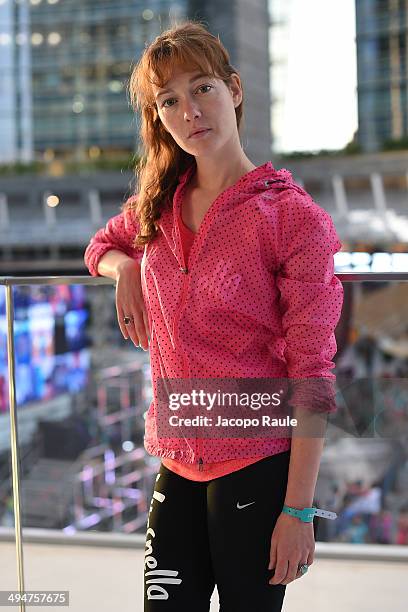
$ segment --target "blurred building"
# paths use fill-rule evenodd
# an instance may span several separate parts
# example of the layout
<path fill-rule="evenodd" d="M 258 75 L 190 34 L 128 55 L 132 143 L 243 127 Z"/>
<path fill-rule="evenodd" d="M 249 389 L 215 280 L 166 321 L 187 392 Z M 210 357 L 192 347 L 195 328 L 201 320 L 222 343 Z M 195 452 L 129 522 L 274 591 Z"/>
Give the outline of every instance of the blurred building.
<path fill-rule="evenodd" d="M 9 0 L 0 0 L 0 132 L 1 136 L 0 153 L 0 163 L 5 163 L 16 160 L 23 161 L 31 161 L 33 148 L 32 135 L 32 123 L 31 68 L 29 37 L 29 5 L 25 2 L 16 3 Z"/>
<path fill-rule="evenodd" d="M 382 144 L 387 140 L 400 140 L 408 135 L 407 80 L 408 82 L 407 42 L 408 5 L 405 0 L 356 0 L 356 33 L 357 55 L 358 97 L 358 129 L 357 140 L 364 152 L 373 152 L 382 148 Z"/>
<path fill-rule="evenodd" d="M 256 163 L 262 163 L 270 157 L 270 116 L 268 35 L 269 21 L 267 0 L 236 0 L 232 1 L 210 0 L 204 3 L 193 0 L 150 0 L 146 2 L 134 0 L 0 0 L 0 73 L 3 85 L 0 100 L 5 138 L 0 156 L 0 163 L 31 160 L 73 159 L 80 161 L 101 156 L 122 156 L 137 151 L 138 125 L 129 101 L 126 87 L 131 70 L 147 44 L 175 21 L 187 17 L 203 19 L 213 34 L 218 35 L 229 51 L 232 62 L 241 73 L 245 87 L 246 109 L 244 121 L 243 142 L 248 155 Z"/>
<path fill-rule="evenodd" d="M 269 45 L 270 59 L 271 93 L 271 120 L 272 142 L 272 150 L 276 152 L 284 150 L 283 141 L 283 128 L 285 124 L 285 114 L 287 90 L 290 28 L 291 12 L 293 8 L 293 0 L 269 0 L 270 16 L 271 15 Z"/>
<path fill-rule="evenodd" d="M 187 9 L 187 3 L 183 1 L 176 3 L 160 0 L 139 3 L 134 0 L 30 0 L 30 12 L 34 147 L 35 155 L 75 156 L 78 160 L 98 156 L 101 152 L 111 154 L 134 151 L 137 140 L 137 127 L 127 100 L 126 83 L 131 71 L 131 65 L 140 56 L 146 42 L 159 34 L 161 27 L 167 28 L 170 17 L 183 16 Z"/>

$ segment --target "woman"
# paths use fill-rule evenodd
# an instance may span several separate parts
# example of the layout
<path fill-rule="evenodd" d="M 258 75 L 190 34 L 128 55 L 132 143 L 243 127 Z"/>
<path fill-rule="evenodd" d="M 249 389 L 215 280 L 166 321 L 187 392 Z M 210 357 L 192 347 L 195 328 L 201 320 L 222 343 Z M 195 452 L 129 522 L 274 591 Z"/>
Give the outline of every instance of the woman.
<path fill-rule="evenodd" d="M 319 438 L 245 434 L 243 428 L 226 427 L 217 438 L 209 418 L 195 429 L 185 421 L 181 428 L 169 422 L 178 419 L 176 408 L 169 409 L 168 381 L 183 381 L 185 390 L 193 390 L 191 382 L 231 380 L 248 385 L 248 381 L 321 377 L 333 386 L 332 360 L 336 350 L 334 330 L 341 313 L 343 289 L 333 272 L 333 254 L 342 247 L 330 217 L 292 178 L 289 170 L 276 170 L 270 161 L 256 167 L 242 149 L 239 134 L 244 109 L 241 80 L 221 42 L 198 22 L 186 21 L 162 33 L 145 49 L 128 82 L 132 106 L 141 111 L 141 137 L 144 148 L 143 163 L 138 172 L 138 193 L 126 201 L 122 211 L 93 236 L 84 255 L 90 274 L 116 278 L 117 317 L 123 335 L 150 352 L 154 398 L 146 416 L 144 445 L 148 453 L 162 457 L 147 523 L 145 566 L 145 610 L 207 610 L 216 583 L 222 611 L 281 611 L 286 585 L 302 575 L 314 561 L 313 513 L 300 510 L 311 508 L 324 436 Z M 317 412 L 331 412 L 334 396 L 311 395 L 299 384 L 290 399 L 295 413 L 314 400 Z M 197 417 L 205 411 L 199 406 Z"/>

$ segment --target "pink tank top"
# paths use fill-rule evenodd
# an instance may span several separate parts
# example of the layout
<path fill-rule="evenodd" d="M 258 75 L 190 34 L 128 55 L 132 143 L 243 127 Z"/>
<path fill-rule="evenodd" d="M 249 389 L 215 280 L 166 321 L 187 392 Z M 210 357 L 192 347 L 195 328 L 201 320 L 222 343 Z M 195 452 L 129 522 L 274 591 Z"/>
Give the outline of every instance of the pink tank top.
<path fill-rule="evenodd" d="M 258 461 L 265 456 L 257 456 L 255 457 L 240 459 L 234 459 L 218 462 L 207 463 L 202 466 L 202 470 L 199 471 L 197 463 L 193 464 L 185 463 L 175 459 L 167 458 L 162 458 L 161 461 L 167 468 L 181 476 L 194 481 L 207 481 L 233 472 Z M 178 221 L 182 242 L 185 261 L 187 262 L 190 249 L 195 237 L 196 233 L 186 226 L 180 214 Z M 276 440 L 281 444 L 277 444 L 274 454 L 288 450 L 292 441 L 289 439 Z"/>

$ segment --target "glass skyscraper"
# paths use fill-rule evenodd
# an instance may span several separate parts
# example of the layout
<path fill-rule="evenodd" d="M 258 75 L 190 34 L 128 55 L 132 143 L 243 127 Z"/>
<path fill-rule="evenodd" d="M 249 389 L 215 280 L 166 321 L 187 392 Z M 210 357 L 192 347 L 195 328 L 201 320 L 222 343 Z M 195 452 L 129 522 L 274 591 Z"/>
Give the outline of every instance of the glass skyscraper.
<path fill-rule="evenodd" d="M 247 153 L 257 164 L 271 158 L 268 35 L 269 19 L 266 0 L 176 0 L 0 0 L 0 108 L 2 135 L 0 163 L 20 161 L 86 160 L 105 156 L 122 158 L 138 149 L 138 125 L 126 89 L 131 70 L 147 44 L 175 21 L 188 17 L 201 20 L 215 36 L 219 35 L 230 54 L 231 61 L 241 73 L 245 92 L 245 109 L 242 141 Z"/>
<path fill-rule="evenodd" d="M 283 138 L 283 126 L 285 122 L 285 110 L 287 102 L 287 91 L 289 48 L 289 42 L 290 22 L 293 9 L 293 0 L 269 0 L 269 8 L 271 17 L 269 43 L 269 49 L 271 61 L 270 74 L 270 81 L 272 86 L 271 95 L 271 118 L 272 148 L 275 153 L 282 151 L 284 147 Z"/>
<path fill-rule="evenodd" d="M 407 84 L 408 78 L 407 47 L 408 1 L 404 0 L 356 0 L 357 69 L 358 73 L 358 112 L 359 118 L 358 141 L 365 152 L 375 151 L 382 148 L 383 143 L 387 140 L 399 140 L 407 136 L 408 132 Z"/>
<path fill-rule="evenodd" d="M 146 43 L 168 26 L 172 18 L 179 18 L 186 15 L 186 1 L 154 0 L 142 1 L 136 0 L 0 0 L 1 29 L 0 34 L 0 106 L 3 138 L 1 162 L 34 159 L 41 160 L 46 156 L 86 158 L 90 152 L 96 155 L 101 151 L 112 153 L 134 151 L 137 135 L 137 127 L 125 90 L 132 66 L 140 55 Z"/>

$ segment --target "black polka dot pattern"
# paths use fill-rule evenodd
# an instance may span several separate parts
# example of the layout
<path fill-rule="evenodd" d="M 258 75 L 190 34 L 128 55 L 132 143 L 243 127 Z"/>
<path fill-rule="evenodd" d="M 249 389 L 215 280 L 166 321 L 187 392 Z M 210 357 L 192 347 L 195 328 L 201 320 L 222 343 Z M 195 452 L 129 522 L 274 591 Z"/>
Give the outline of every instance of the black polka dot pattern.
<path fill-rule="evenodd" d="M 332 359 L 337 349 L 334 330 L 340 317 L 343 300 L 343 287 L 335 276 L 333 256 L 341 247 L 332 219 L 294 180 L 287 169 L 277 170 L 269 161 L 247 173 L 214 200 L 204 218 L 185 262 L 177 218 L 180 213 L 183 188 L 194 172 L 195 163 L 181 176 L 173 199 L 164 210 L 159 221 L 160 233 L 144 250 L 141 271 L 143 294 L 148 313 L 151 339 L 150 354 L 154 398 L 148 411 L 145 426 L 145 448 L 151 454 L 192 464 L 201 457 L 205 463 L 267 456 L 290 447 L 290 438 L 180 438 L 159 436 L 165 429 L 168 412 L 157 410 L 157 382 L 159 378 L 296 378 L 325 377 L 334 380 Z M 96 275 L 97 260 L 110 248 L 120 248 L 133 257 L 140 258 L 141 252 L 132 252 L 131 245 L 137 226 L 118 215 L 93 237 L 85 252 L 85 262 L 91 274 Z M 290 403 L 302 402 L 305 396 L 300 385 Z"/>

